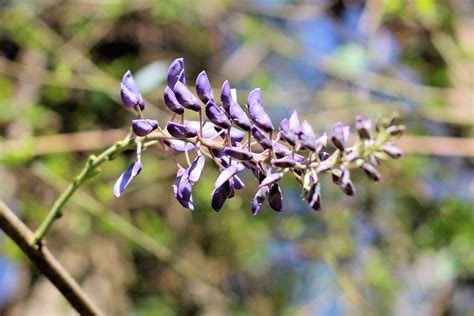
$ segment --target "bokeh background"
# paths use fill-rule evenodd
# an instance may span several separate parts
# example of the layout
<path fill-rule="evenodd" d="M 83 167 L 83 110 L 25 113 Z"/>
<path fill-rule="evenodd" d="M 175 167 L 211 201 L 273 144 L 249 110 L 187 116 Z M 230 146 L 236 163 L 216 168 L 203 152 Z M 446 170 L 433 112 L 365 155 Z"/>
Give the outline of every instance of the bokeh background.
<path fill-rule="evenodd" d="M 50 249 L 108 315 L 474 315 L 474 61 L 474 2 L 469 0 L 381 0 L 247 1 L 229 0 L 91 1 L 0 1 L 0 197 L 34 230 L 66 184 L 79 172 L 87 157 L 123 137 L 134 115 L 119 104 L 119 82 L 124 72 L 131 68 L 147 100 L 146 115 L 164 124 L 170 116 L 163 106 L 162 95 L 168 62 L 184 56 L 188 82 L 193 83 L 197 74 L 205 68 L 217 92 L 226 78 L 238 89 L 242 104 L 251 88 L 262 87 L 265 105 L 276 122 L 296 109 L 319 131 L 330 130 L 336 121 L 351 123 L 357 114 L 375 117 L 397 112 L 408 133 L 398 144 L 406 152 L 405 158 L 381 164 L 382 183 L 371 183 L 361 174 L 356 174 L 357 197 L 348 199 L 327 179 L 323 179 L 321 214 L 311 211 L 301 199 L 300 189 L 290 178 L 284 181 L 285 212 L 278 214 L 265 207 L 257 217 L 251 216 L 250 203 L 256 188 L 251 175 L 243 176 L 248 185 L 217 214 L 210 209 L 209 200 L 217 169 L 208 164 L 194 192 L 196 211 L 184 210 L 171 195 L 176 167 L 159 148 L 145 151 L 144 170 L 118 201 L 112 194 L 112 184 L 134 157 L 128 152 L 103 165 L 103 172 L 82 187 L 65 209 L 65 215 L 54 226 L 47 238 Z M 59 292 L 39 273 L 9 239 L 0 234 L 0 314 L 5 316 L 76 315 Z"/>

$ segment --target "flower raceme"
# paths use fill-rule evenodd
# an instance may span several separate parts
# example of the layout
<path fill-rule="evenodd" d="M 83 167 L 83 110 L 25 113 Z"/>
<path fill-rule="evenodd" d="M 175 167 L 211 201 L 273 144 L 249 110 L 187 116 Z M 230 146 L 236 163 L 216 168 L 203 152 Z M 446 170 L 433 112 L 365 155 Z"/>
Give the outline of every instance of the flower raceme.
<path fill-rule="evenodd" d="M 236 191 L 246 186 L 238 175 L 247 170 L 252 172 L 259 184 L 251 206 L 252 214 L 257 215 L 265 201 L 277 212 L 283 211 L 283 196 L 279 183 L 284 176 L 292 175 L 300 185 L 303 197 L 311 208 L 317 211 L 322 210 L 320 177 L 324 174 L 330 174 L 334 183 L 347 195 L 354 196 L 356 191 L 351 179 L 351 170 L 359 168 L 373 181 L 380 181 L 381 177 L 376 168 L 381 160 L 401 157 L 402 153 L 393 143 L 404 132 L 404 126 L 394 124 L 394 117 L 381 119 L 375 123 L 370 119 L 357 116 L 355 122 L 358 139 L 349 147 L 350 126 L 338 122 L 331 133 L 317 134 L 309 122 L 305 120 L 301 121 L 296 111 L 279 122 L 277 131 L 263 104 L 262 90 L 255 88 L 249 94 L 244 108 L 238 103 L 236 90 L 232 89 L 228 80 L 223 83 L 219 96 L 221 100 L 216 100 L 207 74 L 204 70 L 196 77 L 196 96 L 187 85 L 183 58 L 178 58 L 172 62 L 168 70 L 167 85 L 164 90 L 164 104 L 174 114 L 163 130 L 159 126 L 158 121 L 144 118 L 142 112 L 145 108 L 145 104 L 131 73 L 127 71 L 122 80 L 121 93 L 123 106 L 137 110 L 138 118 L 132 121 L 132 129 L 137 141 L 137 160 L 119 177 L 114 186 L 114 196 L 119 197 L 132 180 L 142 170 L 141 157 L 142 142 L 159 141 L 169 153 L 186 153 L 187 166 L 183 166 L 175 159 L 178 170 L 173 189 L 174 195 L 180 204 L 189 209 L 194 210 L 193 187 L 199 180 L 207 160 L 212 161 L 220 170 L 211 195 L 211 207 L 218 212 L 222 209 L 227 199 L 234 197 Z M 199 121 L 184 120 L 186 110 L 199 112 Z M 195 153 L 194 160 L 190 159 L 191 153 Z"/>

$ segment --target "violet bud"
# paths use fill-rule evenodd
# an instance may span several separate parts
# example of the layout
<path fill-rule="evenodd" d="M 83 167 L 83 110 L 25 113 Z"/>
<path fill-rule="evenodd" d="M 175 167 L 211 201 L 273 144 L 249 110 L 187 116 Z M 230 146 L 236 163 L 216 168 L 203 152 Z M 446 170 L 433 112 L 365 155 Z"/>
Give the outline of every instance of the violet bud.
<path fill-rule="evenodd" d="M 272 159 L 271 162 L 272 166 L 276 167 L 285 168 L 290 168 L 295 166 L 296 164 L 296 160 L 291 158 L 281 158 L 279 159 Z"/>
<path fill-rule="evenodd" d="M 274 173 L 267 175 L 260 184 L 259 187 L 268 186 L 277 182 L 281 180 L 281 179 L 284 175 L 284 173 Z"/>
<path fill-rule="evenodd" d="M 273 147 L 273 149 L 277 157 L 280 158 L 287 156 L 291 154 L 291 150 L 286 146 L 280 143 L 275 143 Z"/>
<path fill-rule="evenodd" d="M 202 71 L 198 76 L 196 80 L 196 92 L 201 101 L 205 104 L 210 100 L 214 100 L 214 98 L 211 85 L 207 75 L 205 71 Z"/>
<path fill-rule="evenodd" d="M 269 193 L 269 189 L 268 186 L 267 186 L 260 188 L 255 195 L 253 200 L 252 203 L 252 213 L 255 217 L 257 215 L 262 205 Z"/>
<path fill-rule="evenodd" d="M 301 124 L 301 132 L 299 136 L 301 142 L 302 148 L 303 149 L 307 149 L 313 151 L 317 150 L 316 149 L 316 144 L 314 131 L 308 121 L 304 120 Z"/>
<path fill-rule="evenodd" d="M 122 79 L 121 86 L 121 96 L 122 102 L 124 106 L 130 108 L 134 108 L 138 105 L 141 110 L 143 110 L 145 106 L 143 98 L 139 91 L 138 87 L 129 69 L 124 75 Z"/>
<path fill-rule="evenodd" d="M 245 137 L 246 135 L 244 132 L 234 127 L 231 127 L 230 132 L 231 143 L 234 145 L 241 142 Z M 224 131 L 223 136 L 224 138 L 227 134 L 227 131 Z M 219 132 L 220 130 L 221 129 L 216 127 L 216 128 Z"/>
<path fill-rule="evenodd" d="M 171 89 L 170 87 L 166 86 L 164 92 L 164 97 L 165 105 L 173 112 L 181 116 L 184 112 L 184 108 L 178 101 L 174 93 Z"/>
<path fill-rule="evenodd" d="M 176 138 L 189 138 L 196 137 L 197 135 L 197 130 L 190 126 L 185 125 L 173 122 L 168 122 L 166 128 L 170 135 Z"/>
<path fill-rule="evenodd" d="M 235 176 L 233 177 L 234 185 L 234 189 L 239 190 L 244 188 L 245 186 L 244 182 L 237 176 Z"/>
<path fill-rule="evenodd" d="M 282 120 L 281 121 L 279 125 L 280 129 L 280 134 L 283 140 L 284 140 L 293 146 L 296 144 L 296 137 L 294 133 L 289 129 L 289 122 L 286 118 Z"/>
<path fill-rule="evenodd" d="M 362 164 L 362 167 L 361 167 L 369 179 L 370 179 L 376 182 L 379 182 L 381 179 L 380 173 L 378 172 L 374 166 L 367 162 L 366 162 Z"/>
<path fill-rule="evenodd" d="M 273 184 L 270 188 L 268 198 L 269 204 L 272 209 L 278 212 L 282 212 L 283 210 L 283 199 L 282 192 L 278 184 Z"/>
<path fill-rule="evenodd" d="M 330 154 L 327 152 L 319 152 L 318 154 L 320 161 L 324 161 L 329 158 Z"/>
<path fill-rule="evenodd" d="M 272 148 L 272 142 L 269 137 L 264 134 L 257 126 L 254 125 L 251 127 L 251 131 L 252 135 L 255 139 L 264 149 L 268 149 Z"/>
<path fill-rule="evenodd" d="M 221 90 L 221 101 L 222 105 L 227 113 L 229 113 L 231 104 L 235 101 L 235 102 L 238 100 L 233 100 L 231 92 L 230 82 L 227 80 L 223 83 Z"/>
<path fill-rule="evenodd" d="M 158 128 L 158 121 L 149 119 L 135 119 L 137 120 L 132 120 L 132 128 L 134 133 L 138 136 L 142 137 L 147 135 Z"/>
<path fill-rule="evenodd" d="M 224 182 L 221 186 L 215 188 L 211 194 L 211 207 L 217 212 L 219 212 L 222 208 L 226 200 L 231 194 L 231 184 L 229 180 Z"/>
<path fill-rule="evenodd" d="M 383 145 L 382 148 L 383 152 L 384 152 L 392 158 L 399 158 L 403 155 L 401 150 L 390 143 Z"/>
<path fill-rule="evenodd" d="M 174 195 L 176 198 L 178 195 L 178 187 L 182 177 L 187 173 L 186 169 L 182 168 L 181 168 L 179 169 L 178 169 L 176 178 L 175 182 L 172 186 Z"/>
<path fill-rule="evenodd" d="M 344 151 L 344 146 L 348 139 L 350 133 L 350 129 L 349 126 L 346 126 L 339 122 L 335 124 L 335 125 L 333 133 L 331 136 L 331 140 L 332 142 L 339 150 Z"/>
<path fill-rule="evenodd" d="M 298 136 L 302 133 L 301 126 L 299 120 L 298 115 L 296 111 L 293 111 L 292 115 L 290 116 L 289 123 L 289 129 L 291 132 L 297 136 Z"/>
<path fill-rule="evenodd" d="M 261 105 L 257 102 L 254 102 L 248 105 L 249 113 L 250 117 L 255 124 L 262 129 L 267 132 L 271 132 L 275 129 L 273 125 L 270 118 Z"/>
<path fill-rule="evenodd" d="M 232 165 L 222 171 L 216 180 L 214 186 L 217 187 L 221 186 L 221 185 L 239 172 L 244 170 L 245 166 L 241 163 L 237 163 L 237 164 Z"/>
<path fill-rule="evenodd" d="M 246 131 L 250 130 L 251 126 L 251 123 L 247 115 L 241 107 L 237 102 L 233 102 L 230 107 L 228 112 L 230 116 L 233 120 L 235 124 Z"/>
<path fill-rule="evenodd" d="M 338 169 L 333 169 L 331 170 L 332 180 L 334 184 L 339 185 L 341 184 L 342 170 Z"/>
<path fill-rule="evenodd" d="M 320 187 L 320 183 L 319 181 L 312 184 L 309 191 L 308 191 L 306 195 L 306 199 L 309 205 L 312 209 L 316 211 L 320 211 L 321 209 L 321 202 Z"/>
<path fill-rule="evenodd" d="M 163 142 L 164 144 L 175 151 L 180 152 L 191 151 L 195 149 L 196 147 L 194 144 L 180 140 L 170 139 L 164 139 Z"/>
<path fill-rule="evenodd" d="M 188 170 L 188 177 L 189 181 L 193 184 L 197 182 L 199 179 L 203 170 L 205 163 L 205 157 L 201 155 L 198 155 L 194 160 Z"/>
<path fill-rule="evenodd" d="M 260 88 L 255 88 L 250 92 L 247 100 L 247 104 L 249 105 L 256 102 L 258 105 L 263 106 L 262 97 L 262 93 Z"/>
<path fill-rule="evenodd" d="M 118 198 L 129 184 L 133 178 L 137 176 L 140 172 L 142 169 L 142 165 L 140 162 L 136 161 L 136 162 L 132 163 L 127 170 L 122 173 L 115 183 L 113 188 L 114 196 Z"/>
<path fill-rule="evenodd" d="M 192 185 L 187 176 L 183 175 L 180 180 L 177 186 L 177 195 L 176 197 L 182 206 L 191 210 L 194 210 L 194 207 L 192 195 Z"/>
<path fill-rule="evenodd" d="M 236 159 L 241 160 L 251 160 L 253 156 L 251 152 L 238 148 L 230 147 L 226 147 L 225 149 L 224 147 L 224 152 L 229 156 Z"/>
<path fill-rule="evenodd" d="M 175 93 L 176 98 L 181 105 L 186 108 L 194 111 L 198 111 L 202 108 L 198 100 L 181 81 L 177 81 L 173 89 L 174 95 Z"/>
<path fill-rule="evenodd" d="M 369 139 L 371 138 L 372 120 L 370 119 L 365 119 L 361 116 L 357 116 L 356 119 L 355 123 L 355 127 L 359 135 L 360 139 Z"/>
<path fill-rule="evenodd" d="M 211 100 L 208 101 L 206 105 L 205 111 L 207 116 L 210 121 L 216 125 L 225 129 L 229 128 L 231 125 L 230 121 L 225 113 Z"/>
<path fill-rule="evenodd" d="M 316 141 L 316 151 L 318 152 L 323 149 L 323 148 L 327 146 L 328 137 L 326 132 L 324 132 Z"/>
<path fill-rule="evenodd" d="M 178 58 L 174 60 L 173 60 L 169 67 L 167 77 L 167 81 L 168 85 L 172 90 L 175 86 L 176 82 L 180 81 L 184 84 L 186 84 L 184 76 L 184 59 L 182 58 Z"/>
<path fill-rule="evenodd" d="M 350 178 L 350 171 L 348 170 L 344 170 L 342 173 L 341 179 L 340 182 L 340 186 L 343 191 L 346 195 L 353 196 L 356 194 L 355 189 L 352 182 Z"/>

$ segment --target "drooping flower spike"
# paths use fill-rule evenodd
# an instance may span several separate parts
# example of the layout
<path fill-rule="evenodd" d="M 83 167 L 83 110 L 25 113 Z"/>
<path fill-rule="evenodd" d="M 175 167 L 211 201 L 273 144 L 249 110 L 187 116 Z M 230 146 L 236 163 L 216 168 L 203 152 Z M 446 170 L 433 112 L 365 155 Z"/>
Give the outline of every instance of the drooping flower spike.
<path fill-rule="evenodd" d="M 360 139 L 349 145 L 350 126 L 337 122 L 329 135 L 325 132 L 316 132 L 307 120 L 300 121 L 297 111 L 293 111 L 290 116 L 280 120 L 278 134 L 263 104 L 262 91 L 258 88 L 252 90 L 247 97 L 247 109 L 238 104 L 236 91 L 227 80 L 222 85 L 219 102 L 215 100 L 208 74 L 203 70 L 196 79 L 196 96 L 186 87 L 184 61 L 179 57 L 170 64 L 166 86 L 163 93 L 165 106 L 176 115 L 165 124 L 166 128 L 162 130 L 156 120 L 140 117 L 132 121 L 132 129 L 137 138 L 137 160 L 119 177 L 114 186 L 114 195 L 119 197 L 132 180 L 142 171 L 141 156 L 142 143 L 157 141 L 166 147 L 169 153 L 185 153 L 187 165 L 183 166 L 175 159 L 178 169 L 172 191 L 180 204 L 191 210 L 195 208 L 192 191 L 201 178 L 207 160 L 213 161 L 220 170 L 210 200 L 211 208 L 218 212 L 224 207 L 226 201 L 233 198 L 236 191 L 246 187 L 239 174 L 251 171 L 257 179 L 256 192 L 251 205 L 252 214 L 257 216 L 266 200 L 271 208 L 278 212 L 283 211 L 284 203 L 280 180 L 287 175 L 293 176 L 302 188 L 302 195 L 309 207 L 317 211 L 321 211 L 321 178 L 327 174 L 346 195 L 354 196 L 356 192 L 351 176 L 351 169 L 360 168 L 370 180 L 380 181 L 381 176 L 376 168 L 381 160 L 401 157 L 402 153 L 393 143 L 405 131 L 403 126 L 394 124 L 394 118 L 383 119 L 373 123 L 371 119 L 357 116 L 354 127 Z M 125 106 L 140 109 L 144 109 L 144 103 L 131 73 L 126 72 L 121 87 L 122 100 Z M 199 121 L 183 120 L 186 110 L 199 112 Z M 329 139 L 333 146 L 328 146 Z"/>

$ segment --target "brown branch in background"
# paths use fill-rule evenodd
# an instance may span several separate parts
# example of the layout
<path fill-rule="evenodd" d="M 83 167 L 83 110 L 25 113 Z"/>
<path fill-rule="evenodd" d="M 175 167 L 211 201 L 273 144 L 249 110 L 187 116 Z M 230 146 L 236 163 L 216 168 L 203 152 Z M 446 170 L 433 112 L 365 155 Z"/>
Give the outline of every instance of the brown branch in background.
<path fill-rule="evenodd" d="M 0 227 L 21 249 L 29 258 L 33 264 L 37 267 L 39 271 L 49 279 L 60 292 L 81 315 L 104 315 L 87 296 L 78 284 L 45 246 L 39 247 L 30 245 L 29 240 L 32 240 L 33 234 L 19 218 L 0 200 Z"/>

